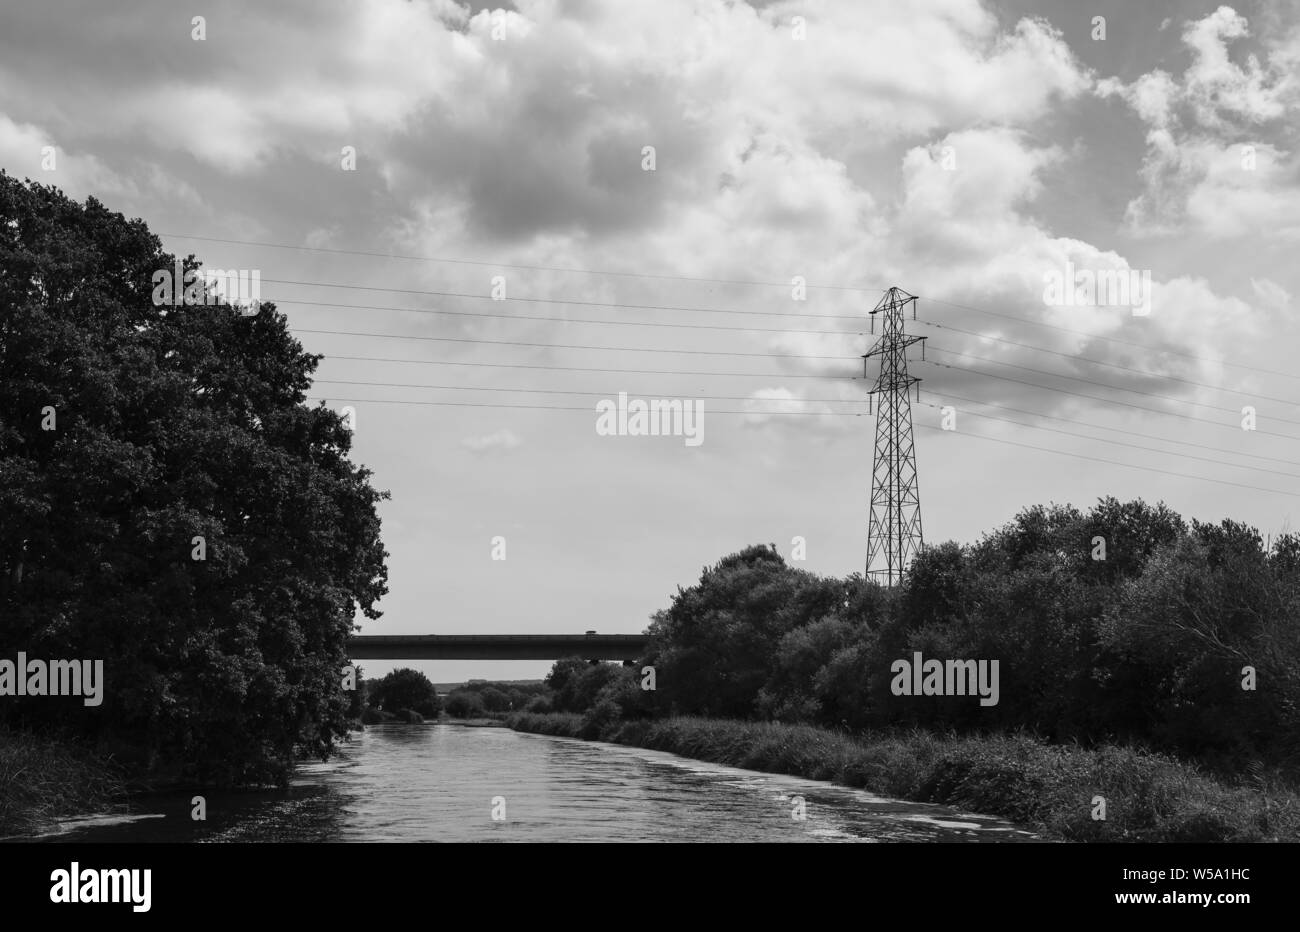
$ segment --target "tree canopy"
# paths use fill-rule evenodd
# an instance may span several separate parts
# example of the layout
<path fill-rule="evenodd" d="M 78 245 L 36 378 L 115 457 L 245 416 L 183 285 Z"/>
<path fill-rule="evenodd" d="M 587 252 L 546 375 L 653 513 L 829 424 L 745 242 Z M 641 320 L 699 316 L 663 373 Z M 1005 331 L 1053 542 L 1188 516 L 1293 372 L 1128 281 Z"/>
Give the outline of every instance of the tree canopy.
<path fill-rule="evenodd" d="M 422 672 L 409 668 L 400 668 L 369 684 L 368 696 L 370 705 L 391 713 L 407 710 L 414 711 L 425 717 L 433 718 L 438 716 L 441 710 L 441 703 L 434 684 Z"/>
<path fill-rule="evenodd" d="M 817 576 L 788 566 L 772 547 L 750 546 L 703 570 L 698 583 L 680 590 L 652 620 L 646 663 L 656 666 L 656 692 L 638 689 L 639 668 L 592 667 L 573 658 L 557 663 L 548 680 L 556 710 L 628 718 L 677 713 L 801 722 L 852 728 L 922 727 L 963 731 L 1027 730 L 1060 741 L 1134 741 L 1183 754 L 1224 770 L 1244 770 L 1257 761 L 1300 773 L 1300 538 L 1286 533 L 1266 547 L 1258 531 L 1237 521 L 1189 524 L 1165 505 L 1103 498 L 1087 511 L 1068 505 L 1031 506 L 972 545 L 949 542 L 925 547 L 914 558 L 901 585 L 890 591 L 854 575 L 842 580 Z M 986 707 L 966 696 L 894 695 L 892 663 L 920 652 L 926 658 L 998 661 L 1001 699 Z"/>
<path fill-rule="evenodd" d="M 338 413 L 304 402 L 319 357 L 306 353 L 270 303 L 251 315 L 220 300 L 183 306 L 154 304 L 152 275 L 177 263 L 143 223 L 110 211 L 92 197 L 80 205 L 51 187 L 19 182 L 0 171 L 0 653 L 57 658 L 99 658 L 105 660 L 106 698 L 95 710 L 72 700 L 6 701 L 0 713 L 14 721 L 61 728 L 99 740 L 121 757 L 218 781 L 279 780 L 297 754 L 326 755 L 346 727 L 341 671 L 357 611 L 376 619 L 376 602 L 386 591 L 385 553 L 370 472 L 349 462 L 351 436 Z M 182 260 L 186 272 L 200 268 L 192 256 Z"/>

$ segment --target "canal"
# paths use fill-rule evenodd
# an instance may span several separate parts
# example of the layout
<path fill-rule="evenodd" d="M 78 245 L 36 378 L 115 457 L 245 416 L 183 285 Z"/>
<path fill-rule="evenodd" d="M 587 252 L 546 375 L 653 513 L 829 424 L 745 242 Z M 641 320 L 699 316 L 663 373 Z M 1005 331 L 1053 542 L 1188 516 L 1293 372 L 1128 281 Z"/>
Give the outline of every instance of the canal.
<path fill-rule="evenodd" d="M 302 765 L 287 791 L 205 794 L 206 821 L 192 820 L 193 794 L 163 794 L 133 799 L 129 811 L 68 822 L 38 841 L 243 841 L 601 842 L 707 841 L 860 842 L 887 841 L 995 842 L 1038 840 L 1033 834 L 1003 820 L 932 805 L 893 800 L 826 783 L 699 762 L 663 752 L 514 732 L 506 728 L 438 724 L 373 726 L 354 736 L 330 762 Z M 802 799 L 804 819 L 792 818 Z"/>

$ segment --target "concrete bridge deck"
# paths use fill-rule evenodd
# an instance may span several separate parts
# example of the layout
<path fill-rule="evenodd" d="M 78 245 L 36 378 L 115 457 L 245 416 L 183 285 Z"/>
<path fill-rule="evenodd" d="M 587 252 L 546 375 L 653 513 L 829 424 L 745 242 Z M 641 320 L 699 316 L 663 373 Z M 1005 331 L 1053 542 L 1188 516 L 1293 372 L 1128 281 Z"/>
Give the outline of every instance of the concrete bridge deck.
<path fill-rule="evenodd" d="M 398 635 L 356 636 L 349 639 L 348 648 L 351 659 L 410 660 L 415 659 L 482 660 L 553 660 L 573 656 L 596 660 L 634 660 L 642 656 L 648 644 L 648 637 L 643 634 L 555 634 L 529 635 L 497 634 L 493 635 Z"/>

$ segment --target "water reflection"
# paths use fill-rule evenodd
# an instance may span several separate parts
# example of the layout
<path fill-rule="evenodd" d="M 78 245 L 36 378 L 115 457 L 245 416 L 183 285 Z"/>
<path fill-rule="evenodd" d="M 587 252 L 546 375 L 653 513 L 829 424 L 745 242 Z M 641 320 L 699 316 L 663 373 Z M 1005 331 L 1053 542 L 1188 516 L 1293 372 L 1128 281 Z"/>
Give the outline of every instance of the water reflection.
<path fill-rule="evenodd" d="M 207 821 L 191 821 L 191 793 L 135 798 L 128 811 L 65 824 L 60 832 L 41 841 L 621 841 L 1034 841 L 1036 837 L 1002 820 L 931 805 L 890 800 L 862 791 L 782 775 L 764 774 L 685 759 L 661 752 L 517 733 L 501 728 L 402 724 L 371 727 L 351 740 L 333 761 L 302 765 L 289 789 L 275 792 L 207 793 Z M 795 796 L 805 800 L 806 820 L 794 820 Z M 506 813 L 503 821 L 492 819 L 494 805 Z"/>

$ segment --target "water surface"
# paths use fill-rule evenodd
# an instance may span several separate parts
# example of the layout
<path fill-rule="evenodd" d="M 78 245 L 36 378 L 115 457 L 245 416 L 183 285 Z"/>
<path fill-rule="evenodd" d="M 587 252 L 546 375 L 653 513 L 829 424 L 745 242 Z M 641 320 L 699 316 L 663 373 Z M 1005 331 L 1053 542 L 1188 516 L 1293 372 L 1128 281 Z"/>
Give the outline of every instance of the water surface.
<path fill-rule="evenodd" d="M 1034 841 L 1036 836 L 1005 820 L 934 805 L 894 800 L 827 783 L 700 762 L 662 752 L 489 728 L 440 723 L 378 725 L 354 736 L 330 762 L 301 765 L 288 791 L 206 794 L 207 821 L 191 820 L 192 794 L 168 794 L 133 799 L 130 814 L 109 814 L 62 824 L 61 832 L 41 838 L 50 841 L 402 841 L 443 842 L 582 841 L 790 841 L 938 841 L 979 842 Z M 803 797 L 806 819 L 794 820 L 795 797 Z"/>

